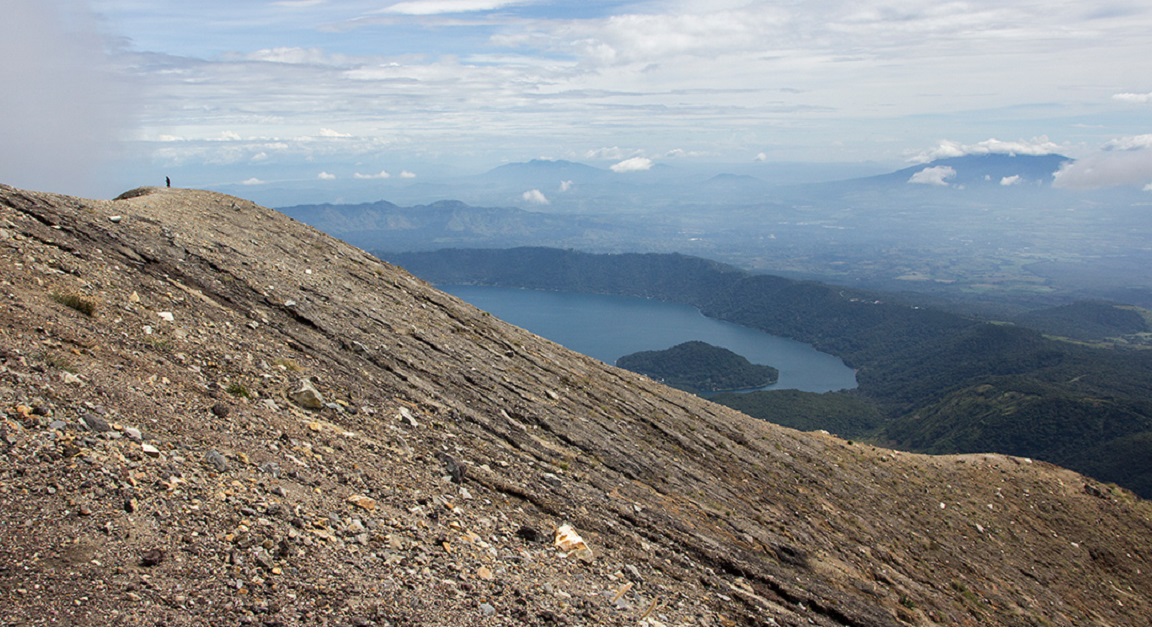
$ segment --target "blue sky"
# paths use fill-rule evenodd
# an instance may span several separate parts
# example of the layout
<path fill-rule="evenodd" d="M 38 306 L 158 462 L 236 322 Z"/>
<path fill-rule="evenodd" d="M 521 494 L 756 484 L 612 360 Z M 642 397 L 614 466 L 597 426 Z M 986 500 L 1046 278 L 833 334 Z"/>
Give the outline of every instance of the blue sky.
<path fill-rule="evenodd" d="M 335 192 L 348 180 L 378 180 L 382 184 L 477 173 L 502 163 L 550 157 L 639 172 L 658 163 L 762 170 L 776 162 L 869 162 L 892 168 L 929 158 L 981 151 L 1058 152 L 1079 159 L 1059 180 L 1064 186 L 1152 185 L 1152 5 L 1145 0 L 1091 2 L 1011 0 L 965 2 L 893 0 L 563 2 L 499 0 L 4 0 L 6 19 L 0 29 L 0 81 L 18 90 L 1 97 L 0 183 L 102 197 L 173 174 L 179 185 L 221 189 L 238 184 L 312 183 Z"/>

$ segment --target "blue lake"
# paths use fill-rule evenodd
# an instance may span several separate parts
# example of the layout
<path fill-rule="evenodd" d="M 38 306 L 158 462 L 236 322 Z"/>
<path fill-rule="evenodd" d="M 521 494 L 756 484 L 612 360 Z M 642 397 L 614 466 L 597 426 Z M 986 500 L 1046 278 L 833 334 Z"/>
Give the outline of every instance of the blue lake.
<path fill-rule="evenodd" d="M 619 357 L 639 351 L 662 350 L 687 341 L 697 340 L 728 349 L 747 358 L 751 363 L 771 365 L 779 370 L 779 381 L 769 388 L 824 392 L 856 387 L 855 372 L 837 357 L 817 351 L 809 345 L 704 316 L 692 306 L 632 297 L 560 292 L 549 292 L 499 287 L 444 285 L 441 289 L 501 319 L 581 353 L 613 365 Z"/>

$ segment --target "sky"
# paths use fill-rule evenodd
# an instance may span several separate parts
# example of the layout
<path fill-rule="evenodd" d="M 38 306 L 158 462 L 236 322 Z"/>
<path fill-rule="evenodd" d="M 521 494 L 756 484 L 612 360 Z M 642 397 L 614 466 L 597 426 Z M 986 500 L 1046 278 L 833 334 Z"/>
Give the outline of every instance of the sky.
<path fill-rule="evenodd" d="M 0 80 L 7 89 L 0 98 L 0 183 L 102 198 L 170 175 L 178 186 L 219 189 L 242 185 L 308 184 L 322 193 L 359 180 L 391 185 L 481 172 L 504 163 L 559 158 L 623 172 L 644 172 L 657 165 L 741 168 L 753 176 L 779 163 L 873 163 L 890 169 L 971 152 L 1060 153 L 1077 159 L 1056 178 L 1059 185 L 1076 189 L 1120 185 L 1152 189 L 1152 4 L 1144 0 L 1061 1 L 835 0 L 738 1 L 344 0 L 0 0 Z"/>

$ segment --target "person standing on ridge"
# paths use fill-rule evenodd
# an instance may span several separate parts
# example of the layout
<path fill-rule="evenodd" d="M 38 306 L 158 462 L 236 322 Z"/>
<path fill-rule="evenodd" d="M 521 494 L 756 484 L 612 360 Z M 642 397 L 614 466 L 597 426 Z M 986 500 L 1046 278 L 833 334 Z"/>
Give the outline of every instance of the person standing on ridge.
<path fill-rule="evenodd" d="M 166 187 L 170 188 L 171 186 L 171 182 L 170 177 L 167 177 L 166 175 Z"/>

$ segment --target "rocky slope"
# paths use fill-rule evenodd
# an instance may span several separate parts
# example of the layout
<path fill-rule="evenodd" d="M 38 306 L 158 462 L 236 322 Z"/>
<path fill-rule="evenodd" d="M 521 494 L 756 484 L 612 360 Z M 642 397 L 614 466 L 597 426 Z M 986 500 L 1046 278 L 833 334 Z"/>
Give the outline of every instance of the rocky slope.
<path fill-rule="evenodd" d="M 973 624 L 1142 625 L 1152 618 L 1152 507 L 1128 493 L 1047 464 L 997 455 L 933 457 L 899 453 L 770 425 L 574 353 L 494 319 L 399 270 L 270 210 L 217 193 L 144 188 L 108 202 L 0 188 L 0 622 L 7 625 L 397 624 L 402 625 L 830 625 Z"/>

